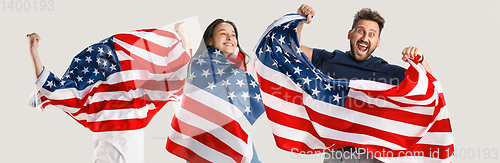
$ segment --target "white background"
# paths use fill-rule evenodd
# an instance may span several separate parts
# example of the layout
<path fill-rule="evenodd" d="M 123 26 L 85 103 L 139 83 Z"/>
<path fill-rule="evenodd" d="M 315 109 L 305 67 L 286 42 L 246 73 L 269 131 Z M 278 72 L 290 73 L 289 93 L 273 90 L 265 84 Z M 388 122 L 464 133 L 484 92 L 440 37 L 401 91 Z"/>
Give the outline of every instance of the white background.
<path fill-rule="evenodd" d="M 288 1 L 284 4 L 268 0 L 244 1 L 170 1 L 166 2 L 148 1 L 73 1 L 53 0 L 53 11 L 41 11 L 40 0 L 36 0 L 38 10 L 34 11 L 34 0 L 30 0 L 30 9 L 25 12 L 26 6 L 18 12 L 15 5 L 17 0 L 1 0 L 0 13 L 0 55 L 4 56 L 0 61 L 2 91 L 1 95 L 0 142 L 0 162 L 62 162 L 87 163 L 92 161 L 93 141 L 91 133 L 60 110 L 50 105 L 42 114 L 27 105 L 29 96 L 34 87 L 35 77 L 25 35 L 31 32 L 38 32 L 42 38 L 39 50 L 42 61 L 46 67 L 57 75 L 62 75 L 75 55 L 86 47 L 118 32 L 124 32 L 142 28 L 161 27 L 188 18 L 196 16 L 202 30 L 216 18 L 223 18 L 235 22 L 239 30 L 241 47 L 252 56 L 253 49 L 259 38 L 270 23 L 285 14 L 294 12 L 304 1 Z M 500 2 L 496 1 L 440 1 L 430 0 L 408 1 L 361 1 L 337 2 L 313 0 L 306 2 L 317 11 L 312 23 L 303 27 L 303 45 L 331 50 L 337 49 L 348 50 L 347 32 L 351 26 L 353 16 L 360 8 L 369 7 L 378 11 L 387 21 L 382 32 L 380 47 L 373 53 L 391 63 L 409 67 L 401 58 L 401 50 L 410 45 L 420 47 L 436 78 L 441 81 L 445 94 L 448 109 L 451 115 L 455 146 L 458 154 L 453 162 L 500 162 L 500 142 L 498 138 L 498 97 L 495 93 L 500 91 L 497 83 L 499 51 Z M 157 115 L 146 129 L 145 138 L 145 155 L 147 163 L 166 162 L 185 162 L 177 157 L 167 152 L 164 147 L 169 124 L 174 112 L 172 105 L 167 105 Z M 249 131 L 255 143 L 259 158 L 264 162 L 322 162 L 321 155 L 300 156 L 279 149 L 275 146 L 268 120 L 264 115 Z M 13 12 L 8 6 L 11 1 L 15 4 Z M 193 49 L 199 45 L 192 44 Z M 486 154 L 489 150 L 489 160 Z"/>

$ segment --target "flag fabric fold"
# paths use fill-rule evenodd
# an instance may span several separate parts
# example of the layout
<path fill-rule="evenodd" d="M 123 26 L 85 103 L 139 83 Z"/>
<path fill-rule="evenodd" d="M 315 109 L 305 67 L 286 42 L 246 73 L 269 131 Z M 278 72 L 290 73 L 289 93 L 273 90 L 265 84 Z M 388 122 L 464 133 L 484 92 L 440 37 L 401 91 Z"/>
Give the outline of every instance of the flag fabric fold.
<path fill-rule="evenodd" d="M 352 146 L 357 147 L 385 162 L 450 162 L 454 151 L 451 123 L 440 83 L 417 62 L 409 60 L 410 66 L 406 72 L 406 77 L 399 85 L 395 86 L 368 80 L 350 80 L 334 79 L 324 74 L 314 67 L 308 59 L 300 50 L 296 30 L 297 26 L 307 18 L 296 14 L 288 14 L 272 23 L 264 33 L 255 49 L 258 59 L 255 64 L 258 78 L 262 91 L 262 97 L 268 118 L 271 122 L 274 137 L 277 147 L 287 151 L 305 154 L 315 154 L 334 150 L 346 146 Z"/>
<path fill-rule="evenodd" d="M 217 49 L 209 48 L 203 54 L 193 57 L 191 61 L 187 79 L 186 79 L 181 108 L 174 116 L 171 123 L 172 130 L 167 139 L 166 149 L 171 153 L 192 163 L 203 162 L 249 162 L 258 159 L 254 155 L 253 143 L 247 131 L 243 128 L 239 117 L 245 117 L 245 120 L 252 124 L 264 113 L 264 106 L 261 99 L 259 87 L 256 81 L 243 69 L 235 65 L 236 61 L 228 59 Z"/>
<path fill-rule="evenodd" d="M 36 89 L 31 100 L 31 105 L 43 110 L 46 106 L 51 105 L 58 107 L 82 125 L 94 132 L 115 131 L 134 130 L 144 128 L 161 108 L 169 101 L 179 101 L 185 78 L 186 66 L 191 57 L 183 50 L 181 42 L 174 33 L 159 29 L 143 29 L 130 32 L 116 34 L 86 48 L 73 58 L 69 67 L 61 78 L 56 76 L 45 68 L 36 83 Z"/>

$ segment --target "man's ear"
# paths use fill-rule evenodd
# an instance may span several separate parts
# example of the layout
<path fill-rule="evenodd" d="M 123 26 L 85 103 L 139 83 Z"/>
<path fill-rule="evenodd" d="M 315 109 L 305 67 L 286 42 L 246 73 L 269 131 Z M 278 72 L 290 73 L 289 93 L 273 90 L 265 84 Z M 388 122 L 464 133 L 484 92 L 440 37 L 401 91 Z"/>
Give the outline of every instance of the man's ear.
<path fill-rule="evenodd" d="M 378 43 L 377 43 L 376 47 L 379 47 L 381 40 L 380 36 L 378 39 Z"/>
<path fill-rule="evenodd" d="M 348 39 L 350 39 L 352 31 L 353 30 L 349 30 L 348 33 Z"/>

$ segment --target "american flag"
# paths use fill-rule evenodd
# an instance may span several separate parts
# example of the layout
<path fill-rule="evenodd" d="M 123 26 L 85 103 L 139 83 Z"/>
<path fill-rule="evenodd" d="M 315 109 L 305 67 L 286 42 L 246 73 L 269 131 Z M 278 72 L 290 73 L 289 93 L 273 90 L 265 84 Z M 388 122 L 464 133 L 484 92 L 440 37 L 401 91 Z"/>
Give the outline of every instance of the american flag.
<path fill-rule="evenodd" d="M 258 84 L 246 71 L 234 65 L 235 62 L 229 60 L 217 49 L 209 48 L 205 53 L 192 58 L 184 90 L 181 109 L 174 116 L 171 123 L 172 130 L 167 140 L 166 149 L 173 154 L 193 163 L 202 162 L 250 162 L 256 156 L 253 156 L 253 144 L 249 134 L 242 126 L 238 118 L 244 116 L 246 120 L 252 124 L 264 113 L 264 107 Z"/>
<path fill-rule="evenodd" d="M 277 146 L 283 150 L 305 154 L 315 154 L 333 150 L 346 146 L 352 146 L 364 149 L 368 153 L 385 162 L 451 162 L 454 149 L 450 120 L 440 83 L 417 62 L 409 61 L 411 65 L 406 72 L 406 78 L 397 86 L 366 80 L 347 80 L 333 79 L 316 69 L 300 50 L 295 27 L 307 18 L 296 14 L 288 14 L 272 23 L 263 35 L 255 50 L 258 57 L 255 65 L 267 115 L 271 122 L 274 138 Z"/>
<path fill-rule="evenodd" d="M 169 101 L 178 101 L 182 91 L 187 69 L 187 64 L 191 58 L 182 47 L 182 43 L 174 33 L 159 29 L 143 29 L 130 32 L 116 34 L 86 48 L 73 58 L 69 67 L 62 77 L 58 78 L 48 70 L 44 70 L 37 82 L 37 86 L 32 100 L 32 106 L 42 109 L 49 105 L 57 106 L 82 125 L 94 132 L 132 130 L 144 128 L 158 111 Z"/>

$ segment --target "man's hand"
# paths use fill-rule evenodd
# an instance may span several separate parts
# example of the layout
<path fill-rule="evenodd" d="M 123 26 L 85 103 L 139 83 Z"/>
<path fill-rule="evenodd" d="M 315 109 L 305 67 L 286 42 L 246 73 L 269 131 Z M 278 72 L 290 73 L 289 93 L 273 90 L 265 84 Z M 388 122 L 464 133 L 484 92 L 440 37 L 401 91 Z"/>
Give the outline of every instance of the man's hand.
<path fill-rule="evenodd" d="M 306 19 L 305 23 L 308 24 L 312 21 L 312 17 L 315 15 L 315 11 L 309 5 L 303 4 L 297 9 L 297 14 L 299 14 L 307 17 L 307 21 Z M 306 55 L 309 60 L 312 60 L 312 55 L 313 49 L 311 49 L 307 47 L 300 44 L 301 37 L 301 33 L 303 26 L 304 23 L 300 23 L 297 27 L 297 35 L 300 46 L 301 51 Z"/>
<path fill-rule="evenodd" d="M 43 65 L 38 55 L 38 49 L 39 42 L 41 39 L 39 35 L 35 33 L 31 33 L 26 35 L 29 44 L 29 48 L 31 56 L 33 61 L 35 72 L 36 77 L 38 78 L 41 74 L 43 70 Z"/>
<path fill-rule="evenodd" d="M 403 61 L 408 62 L 407 59 L 409 58 L 413 59 L 418 56 L 422 56 L 421 57 L 419 61 L 426 70 L 427 71 L 430 73 L 432 73 L 432 72 L 429 65 L 428 64 L 424 59 L 422 55 L 422 53 L 419 48 L 411 46 L 407 47 L 402 51 L 403 58 L 402 56 L 402 59 Z"/>
<path fill-rule="evenodd" d="M 407 47 L 402 51 L 403 58 L 402 56 L 402 59 L 403 61 L 407 62 L 408 57 L 409 58 L 413 59 L 418 56 L 422 56 L 422 54 L 419 48 L 411 46 Z M 420 62 L 424 59 L 421 57 L 419 61 Z"/>
<path fill-rule="evenodd" d="M 315 12 L 309 5 L 303 4 L 298 8 L 297 13 L 298 14 L 299 14 L 307 17 L 307 21 L 304 22 L 307 24 L 309 24 L 312 20 L 312 18 L 315 14 Z"/>
<path fill-rule="evenodd" d="M 27 34 L 27 37 L 26 35 L 29 45 L 30 51 L 37 50 L 39 43 L 40 39 L 41 40 L 40 36 L 36 33 L 30 33 L 32 34 Z"/>

